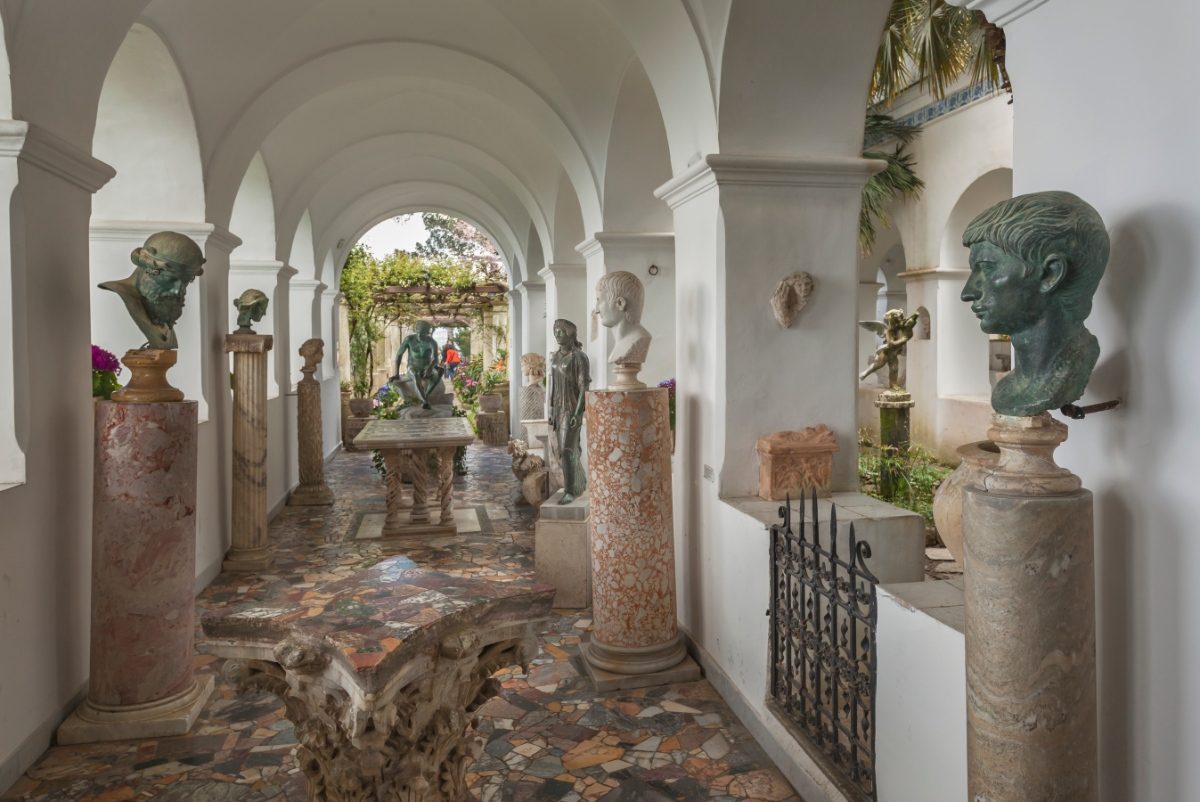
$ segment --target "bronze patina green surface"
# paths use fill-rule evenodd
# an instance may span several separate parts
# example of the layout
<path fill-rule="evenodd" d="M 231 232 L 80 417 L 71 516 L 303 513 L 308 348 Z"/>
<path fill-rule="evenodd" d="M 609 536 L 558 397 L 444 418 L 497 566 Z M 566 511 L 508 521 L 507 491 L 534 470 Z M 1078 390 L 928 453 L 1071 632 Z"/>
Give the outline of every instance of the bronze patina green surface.
<path fill-rule="evenodd" d="M 995 205 L 977 217 L 965 230 L 962 243 L 970 249 L 970 275 L 960 295 L 980 320 L 983 332 L 1010 335 L 1015 353 L 1014 370 L 994 385 L 991 404 L 998 414 L 1029 417 L 1073 402 L 1082 396 L 1099 355 L 1098 341 L 1083 325 L 1091 310 L 1092 299 L 1109 258 L 1109 238 L 1099 213 L 1071 192 L 1049 191 L 1019 196 Z"/>
<path fill-rule="evenodd" d="M 157 349 L 174 349 L 178 347 L 174 326 L 182 315 L 187 286 L 203 272 L 204 257 L 198 245 L 188 237 L 177 232 L 163 231 L 151 235 L 142 246 L 132 251 L 131 260 L 136 267 L 133 273 L 124 279 L 99 283 L 98 287 L 117 293 L 122 299 L 131 318 L 147 338 L 146 347 Z"/>

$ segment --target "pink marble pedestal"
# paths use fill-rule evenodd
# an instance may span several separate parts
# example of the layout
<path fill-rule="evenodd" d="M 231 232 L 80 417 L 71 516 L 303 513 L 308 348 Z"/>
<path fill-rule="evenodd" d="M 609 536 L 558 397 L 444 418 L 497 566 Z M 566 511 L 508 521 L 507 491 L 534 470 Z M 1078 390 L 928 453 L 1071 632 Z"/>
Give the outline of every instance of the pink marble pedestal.
<path fill-rule="evenodd" d="M 211 675 L 197 683 L 193 670 L 197 457 L 197 402 L 122 403 L 98 400 L 95 415 L 95 445 L 90 672 L 87 698 L 57 731 L 60 744 L 186 734 L 213 690 Z"/>
<path fill-rule="evenodd" d="M 582 648 L 589 671 L 599 690 L 625 689 L 699 679 L 700 669 L 687 655 L 677 624 L 673 544 L 671 449 L 667 390 L 663 388 L 589 391 L 586 409 L 588 452 L 592 568 L 593 626 L 591 641 Z"/>

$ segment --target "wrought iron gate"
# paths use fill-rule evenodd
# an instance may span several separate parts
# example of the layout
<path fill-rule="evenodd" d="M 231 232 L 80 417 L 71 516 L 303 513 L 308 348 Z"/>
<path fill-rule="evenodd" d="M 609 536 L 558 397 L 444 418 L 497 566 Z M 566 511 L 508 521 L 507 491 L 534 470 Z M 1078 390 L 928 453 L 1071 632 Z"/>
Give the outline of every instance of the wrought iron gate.
<path fill-rule="evenodd" d="M 805 496 L 801 496 L 796 526 L 790 501 L 779 510 L 782 521 L 771 528 L 772 569 L 771 630 L 771 705 L 775 712 L 823 753 L 832 768 L 869 800 L 876 800 L 874 699 L 876 686 L 877 579 L 864 563 L 871 555 L 870 545 L 857 539 L 851 523 L 846 557 L 839 556 L 836 510 L 831 506 L 827 544 L 823 546 L 816 495 L 811 497 L 811 521 L 805 518 Z"/>

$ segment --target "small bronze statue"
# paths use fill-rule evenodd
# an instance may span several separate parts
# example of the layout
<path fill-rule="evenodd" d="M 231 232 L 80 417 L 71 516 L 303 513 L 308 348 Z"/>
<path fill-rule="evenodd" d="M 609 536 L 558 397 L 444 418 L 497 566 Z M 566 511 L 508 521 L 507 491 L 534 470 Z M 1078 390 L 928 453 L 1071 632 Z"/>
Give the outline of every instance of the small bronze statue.
<path fill-rule="evenodd" d="M 251 324 L 259 322 L 264 316 L 268 308 L 269 298 L 264 292 L 256 289 L 246 289 L 233 303 L 238 312 L 238 325 L 237 334 L 254 334 Z"/>
<path fill-rule="evenodd" d="M 433 325 L 427 321 L 418 321 L 415 326 L 416 332 L 404 338 L 396 355 L 393 381 L 398 382 L 401 362 L 405 353 L 409 353 L 408 364 L 408 373 L 412 380 L 415 391 L 425 410 L 432 409 L 429 398 L 442 379 L 444 368 L 440 363 L 441 350 L 431 334 Z"/>
<path fill-rule="evenodd" d="M 1099 355 L 1098 340 L 1083 326 L 1109 257 L 1109 238 L 1099 213 L 1079 197 L 1067 192 L 1051 191 L 1018 196 L 989 208 L 970 223 L 963 235 L 963 245 L 970 248 L 970 273 L 960 298 L 970 304 L 984 332 L 1010 335 L 1015 353 L 1015 368 L 992 387 L 992 406 L 997 413 L 1013 416 L 1032 416 L 1068 405 L 1082 396 Z"/>
<path fill-rule="evenodd" d="M 888 367 L 889 390 L 900 391 L 904 389 L 900 382 L 899 371 L 899 357 L 912 336 L 919 317 L 916 313 L 906 317 L 903 310 L 893 309 L 886 312 L 883 321 L 859 321 L 860 326 L 883 338 L 884 342 L 876 351 L 865 370 L 860 374 L 860 381 L 886 366 Z"/>
<path fill-rule="evenodd" d="M 142 246 L 132 251 L 131 260 L 136 267 L 132 274 L 124 279 L 99 283 L 98 287 L 117 293 L 122 299 L 131 318 L 147 338 L 143 348 L 170 350 L 178 348 L 174 325 L 182 315 L 187 287 L 195 278 L 203 274 L 204 257 L 198 245 L 188 237 L 177 232 L 163 231 L 151 235 Z"/>
<path fill-rule="evenodd" d="M 586 394 L 590 381 L 590 365 L 586 354 L 577 338 L 577 326 L 570 321 L 560 318 L 554 322 L 553 333 L 559 348 L 551 355 L 550 406 L 549 423 L 555 434 L 555 444 L 563 473 L 564 493 L 559 502 L 566 505 L 583 493 L 586 487 L 586 478 L 582 467 L 580 441 Z"/>

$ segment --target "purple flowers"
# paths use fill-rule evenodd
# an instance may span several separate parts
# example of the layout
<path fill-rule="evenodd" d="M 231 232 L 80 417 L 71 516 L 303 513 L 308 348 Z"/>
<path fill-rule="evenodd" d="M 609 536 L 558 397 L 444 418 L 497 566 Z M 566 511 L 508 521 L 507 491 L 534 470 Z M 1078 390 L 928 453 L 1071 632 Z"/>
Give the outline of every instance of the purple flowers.
<path fill-rule="evenodd" d="M 92 366 L 93 371 L 107 372 L 115 374 L 119 374 L 122 368 L 121 364 L 116 356 L 110 352 L 94 344 L 91 346 Z"/>

